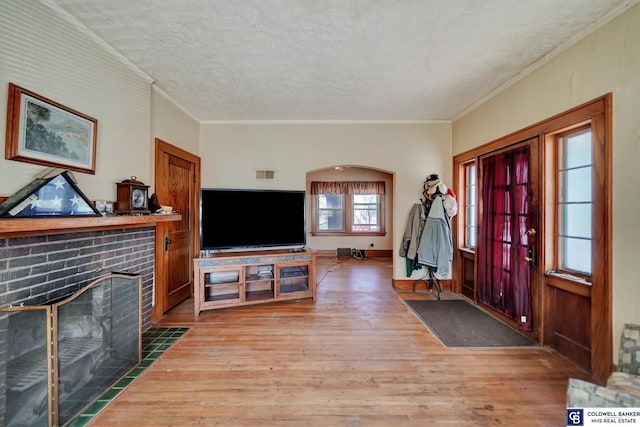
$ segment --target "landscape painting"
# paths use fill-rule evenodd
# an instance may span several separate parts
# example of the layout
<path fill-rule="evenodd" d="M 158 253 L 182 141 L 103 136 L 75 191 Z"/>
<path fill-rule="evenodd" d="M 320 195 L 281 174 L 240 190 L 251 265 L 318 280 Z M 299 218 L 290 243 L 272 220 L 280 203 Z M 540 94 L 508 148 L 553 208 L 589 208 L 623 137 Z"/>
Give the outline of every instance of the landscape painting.
<path fill-rule="evenodd" d="M 95 173 L 95 153 L 97 129 L 97 120 L 47 99 L 14 85 L 10 84 L 9 96 L 8 125 L 10 129 L 5 155 L 8 159 L 64 168 L 82 172 Z"/>

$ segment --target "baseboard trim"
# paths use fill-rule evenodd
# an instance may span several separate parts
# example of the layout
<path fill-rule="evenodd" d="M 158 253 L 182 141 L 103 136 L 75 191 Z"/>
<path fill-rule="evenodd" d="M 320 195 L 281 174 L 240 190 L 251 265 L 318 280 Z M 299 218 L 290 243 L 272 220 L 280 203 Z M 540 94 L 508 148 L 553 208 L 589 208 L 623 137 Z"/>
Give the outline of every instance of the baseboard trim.
<path fill-rule="evenodd" d="M 398 292 L 412 292 L 414 283 L 416 284 L 415 291 L 421 290 L 428 289 L 428 284 L 420 279 L 392 279 L 392 285 L 394 289 Z M 440 281 L 442 291 L 452 291 L 452 279 L 444 279 Z"/>
<path fill-rule="evenodd" d="M 394 250 L 388 249 L 365 249 L 365 257 L 391 257 Z M 316 250 L 317 256 L 330 257 L 337 257 L 337 249 L 332 250 Z M 339 257 L 342 258 L 352 258 L 350 257 Z"/>

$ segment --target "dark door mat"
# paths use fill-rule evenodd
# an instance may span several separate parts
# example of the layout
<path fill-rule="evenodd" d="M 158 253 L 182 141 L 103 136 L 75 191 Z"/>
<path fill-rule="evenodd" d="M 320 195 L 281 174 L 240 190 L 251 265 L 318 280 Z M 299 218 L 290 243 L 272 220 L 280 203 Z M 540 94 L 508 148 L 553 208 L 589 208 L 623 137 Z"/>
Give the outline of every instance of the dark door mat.
<path fill-rule="evenodd" d="M 526 346 L 536 346 L 536 343 L 473 305 L 463 300 L 408 300 L 404 301 L 429 329 L 436 336 L 448 347 L 503 347 Z"/>

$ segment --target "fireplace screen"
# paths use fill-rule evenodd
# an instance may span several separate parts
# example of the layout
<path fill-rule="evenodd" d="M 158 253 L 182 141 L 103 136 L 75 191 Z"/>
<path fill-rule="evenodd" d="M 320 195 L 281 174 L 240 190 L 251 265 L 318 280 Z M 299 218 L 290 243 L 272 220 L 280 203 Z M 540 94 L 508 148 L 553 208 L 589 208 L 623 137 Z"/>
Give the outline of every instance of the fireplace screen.
<path fill-rule="evenodd" d="M 0 378 L 0 426 L 54 426 L 66 424 L 128 372 L 139 364 L 141 357 L 141 277 L 137 275 L 111 274 L 95 281 L 73 295 L 46 305 L 10 307 L 0 309 Z"/>

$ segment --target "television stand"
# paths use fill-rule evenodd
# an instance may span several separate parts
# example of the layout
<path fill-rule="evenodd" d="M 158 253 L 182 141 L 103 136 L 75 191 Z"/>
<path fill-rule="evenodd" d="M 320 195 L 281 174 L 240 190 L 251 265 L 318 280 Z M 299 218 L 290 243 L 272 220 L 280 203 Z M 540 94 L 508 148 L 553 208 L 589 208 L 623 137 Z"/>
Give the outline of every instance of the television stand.
<path fill-rule="evenodd" d="M 271 250 L 217 253 L 194 259 L 194 316 L 198 317 L 201 311 L 206 310 L 305 298 L 316 300 L 316 252 L 307 248 L 296 250 Z"/>

